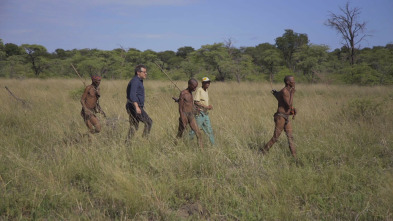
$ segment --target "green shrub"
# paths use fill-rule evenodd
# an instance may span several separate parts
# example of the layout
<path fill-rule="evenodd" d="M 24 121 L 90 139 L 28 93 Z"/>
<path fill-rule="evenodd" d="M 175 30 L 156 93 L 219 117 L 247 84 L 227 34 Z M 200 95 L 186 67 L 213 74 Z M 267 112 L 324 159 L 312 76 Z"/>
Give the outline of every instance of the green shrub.
<path fill-rule="evenodd" d="M 282 83 L 284 78 L 285 78 L 285 76 L 289 75 L 293 75 L 294 77 L 294 73 L 290 70 L 288 68 L 284 68 L 282 69 L 278 72 L 278 73 L 274 75 L 272 80 L 273 80 L 274 83 Z M 298 80 L 297 77 L 296 80 Z"/>
<path fill-rule="evenodd" d="M 350 100 L 347 105 L 343 108 L 343 114 L 351 119 L 361 119 L 370 120 L 379 115 L 382 113 L 382 104 L 374 100 L 367 98 L 358 98 L 356 99 Z"/>
<path fill-rule="evenodd" d="M 70 91 L 69 94 L 72 99 L 78 101 L 76 100 L 80 100 L 82 95 L 83 95 L 85 88 L 83 87 L 81 88 L 80 88 L 73 90 Z"/>
<path fill-rule="evenodd" d="M 359 65 L 355 65 L 355 66 L 343 69 L 343 81 L 346 83 L 352 84 L 367 85 L 378 85 L 380 82 L 380 73 L 365 64 L 361 64 Z"/>

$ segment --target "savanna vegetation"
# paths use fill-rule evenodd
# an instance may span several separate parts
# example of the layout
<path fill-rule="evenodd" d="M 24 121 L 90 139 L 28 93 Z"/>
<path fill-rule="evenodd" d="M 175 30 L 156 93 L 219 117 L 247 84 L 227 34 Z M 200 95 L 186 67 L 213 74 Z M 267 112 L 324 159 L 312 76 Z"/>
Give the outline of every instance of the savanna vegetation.
<path fill-rule="evenodd" d="M 393 91 L 393 44 L 360 49 L 360 42 L 367 36 L 363 33 L 366 24 L 358 20 L 360 11 L 347 5 L 338 13 L 331 12 L 326 24 L 339 32 L 344 41 L 343 48 L 331 49 L 325 45 L 311 44 L 307 34 L 288 29 L 272 43 L 262 43 L 253 47 L 235 47 L 233 40 L 228 39 L 224 42 L 204 45 L 197 49 L 187 46 L 181 47 L 176 51 L 156 51 L 122 47 L 111 50 L 87 49 L 66 50 L 59 48 L 50 53 L 43 45 L 4 43 L 0 38 L 0 162 L 0 220 L 393 220 Z M 171 97 L 180 93 L 166 78 L 161 69 L 165 70 L 181 89 L 185 88 L 187 79 L 207 76 L 213 80 L 208 94 L 214 108 L 210 114 L 217 144 L 211 147 L 205 136 L 203 151 L 198 148 L 195 140 L 183 139 L 177 142 L 178 110 Z M 297 82 L 294 104 L 298 111 L 293 127 L 298 159 L 291 157 L 284 133 L 266 156 L 257 151 L 271 138 L 274 128 L 273 115 L 277 107 L 277 102 L 270 92 L 272 88 L 281 89 L 285 75 L 294 75 Z M 146 64 L 149 78 L 145 81 L 146 95 L 146 109 L 154 123 L 149 139 L 142 138 L 140 129 L 130 145 L 124 144 L 129 124 L 125 108 L 127 84 L 137 64 Z M 102 75 L 100 104 L 109 117 L 100 118 L 103 130 L 89 141 L 86 127 L 80 114 L 80 99 L 84 89 L 82 82 L 97 73 Z"/>
<path fill-rule="evenodd" d="M 131 145 L 125 145 L 128 123 L 125 108 L 125 89 L 128 81 L 104 79 L 101 84 L 101 105 L 108 115 L 107 119 L 101 118 L 103 131 L 90 142 L 83 135 L 87 130 L 80 115 L 81 106 L 79 100 L 84 87 L 78 79 L 2 79 L 0 87 L 8 86 L 16 97 L 26 102 L 16 99 L 3 89 L 0 94 L 0 220 L 109 220 L 329 220 L 392 220 L 393 186 L 393 88 L 386 86 L 345 86 L 321 84 L 298 84 L 294 102 L 299 114 L 293 122 L 294 135 L 299 157 L 295 160 L 291 157 L 284 134 L 267 155 L 261 155 L 257 149 L 270 139 L 274 128 L 273 115 L 277 105 L 268 83 L 248 82 L 240 84 L 233 82 L 213 82 L 209 92 L 214 109 L 210 113 L 217 144 L 210 147 L 208 139 L 204 139 L 205 149 L 200 151 L 195 140 L 184 139 L 175 144 L 178 119 L 177 105 L 170 98 L 179 92 L 167 81 L 145 80 L 147 96 L 146 110 L 154 121 L 150 140 L 143 139 L 139 130 Z M 177 81 L 180 88 L 186 88 L 186 81 Z M 272 85 L 277 89 L 283 87 L 281 83 Z"/>
<path fill-rule="evenodd" d="M 216 81 L 271 81 L 280 82 L 284 75 L 295 75 L 298 82 L 319 83 L 339 83 L 363 85 L 393 85 L 393 44 L 360 49 L 345 45 L 341 48 L 331 50 L 328 46 L 311 44 L 306 34 L 297 33 L 288 28 L 283 35 L 275 39 L 275 44 L 262 43 L 254 47 L 235 47 L 231 38 L 224 42 L 208 45 L 204 45 L 197 49 L 187 46 L 179 48 L 176 52 L 170 51 L 156 52 L 152 50 L 141 51 L 134 48 L 118 48 L 110 51 L 95 49 L 75 49 L 71 50 L 57 49 L 53 52 L 48 52 L 46 48 L 40 45 L 4 43 L 0 40 L 0 78 L 73 78 L 76 77 L 72 64 L 82 76 L 88 76 L 98 72 L 106 79 L 128 79 L 132 73 L 135 66 L 139 64 L 147 64 L 150 79 L 162 80 L 166 77 L 160 71 L 160 67 L 171 74 L 172 78 L 176 80 L 186 80 L 192 77 L 200 78 L 208 74 Z"/>

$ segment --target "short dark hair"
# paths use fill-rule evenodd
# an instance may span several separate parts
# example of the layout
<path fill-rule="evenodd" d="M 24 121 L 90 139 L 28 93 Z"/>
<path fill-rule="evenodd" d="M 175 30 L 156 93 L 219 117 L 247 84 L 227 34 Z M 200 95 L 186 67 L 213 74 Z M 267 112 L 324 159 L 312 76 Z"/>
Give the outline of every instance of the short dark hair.
<path fill-rule="evenodd" d="M 289 79 L 289 78 L 293 78 L 293 76 L 292 75 L 288 75 L 284 77 L 284 81 L 285 85 L 286 83 Z"/>
<path fill-rule="evenodd" d="M 135 75 L 137 75 L 137 72 L 141 72 L 142 70 L 141 71 L 142 68 L 147 69 L 145 65 L 141 64 L 140 64 L 136 66 L 135 69 Z"/>
<path fill-rule="evenodd" d="M 188 80 L 188 84 L 192 84 L 197 83 L 198 85 L 198 81 L 196 80 L 194 79 L 196 78 L 190 78 L 192 79 Z"/>

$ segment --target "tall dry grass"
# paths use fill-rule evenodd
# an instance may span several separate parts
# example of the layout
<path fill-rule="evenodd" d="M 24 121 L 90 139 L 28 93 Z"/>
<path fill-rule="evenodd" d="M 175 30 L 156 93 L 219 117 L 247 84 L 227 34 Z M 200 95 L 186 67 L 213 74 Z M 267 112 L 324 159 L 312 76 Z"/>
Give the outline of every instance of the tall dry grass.
<path fill-rule="evenodd" d="M 273 115 L 276 110 L 276 101 L 270 93 L 270 85 L 258 83 L 212 83 L 209 93 L 214 108 L 210 115 L 217 142 L 217 146 L 210 146 L 207 137 L 204 137 L 205 150 L 199 150 L 195 140 L 184 139 L 176 144 L 175 139 L 178 121 L 178 109 L 170 97 L 180 93 L 167 82 L 145 81 L 146 94 L 146 110 L 153 120 L 153 128 L 149 140 L 141 138 L 141 128 L 129 146 L 124 143 L 128 128 L 127 115 L 125 108 L 125 91 L 128 81 L 102 81 L 101 105 L 107 114 L 109 119 L 101 119 L 103 131 L 89 143 L 83 135 L 87 130 L 80 115 L 81 106 L 79 100 L 83 86 L 79 80 L 2 80 L 0 82 L 1 89 L 7 86 L 19 97 L 28 101 L 29 105 L 23 105 L 10 96 L 4 88 L 0 92 L 0 219 L 81 219 L 104 220 L 110 219 L 163 220 L 203 219 L 220 220 L 391 220 L 393 200 L 393 115 L 393 89 L 388 87 L 368 87 L 325 85 L 298 85 L 294 101 L 299 114 L 293 122 L 294 135 L 298 153 L 298 160 L 291 158 L 284 133 L 268 154 L 264 156 L 258 153 L 257 149 L 270 139 L 274 128 Z M 177 82 L 182 89 L 186 87 L 186 82 Z M 273 85 L 278 90 L 284 85 Z"/>

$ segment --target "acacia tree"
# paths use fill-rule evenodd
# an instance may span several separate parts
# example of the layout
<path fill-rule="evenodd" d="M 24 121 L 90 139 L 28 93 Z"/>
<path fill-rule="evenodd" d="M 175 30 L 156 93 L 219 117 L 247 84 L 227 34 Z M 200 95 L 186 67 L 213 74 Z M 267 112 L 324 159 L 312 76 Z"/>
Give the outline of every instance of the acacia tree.
<path fill-rule="evenodd" d="M 282 36 L 275 39 L 276 45 L 278 49 L 282 52 L 285 62 L 286 60 L 287 67 L 293 70 L 294 71 L 295 66 L 293 60 L 293 54 L 298 50 L 304 45 L 308 44 L 309 40 L 307 34 L 302 34 L 296 33 L 292 30 L 290 29 L 286 29 L 284 34 Z"/>
<path fill-rule="evenodd" d="M 198 64 L 196 56 L 192 55 L 195 53 L 192 53 L 184 59 L 185 60 L 181 62 L 181 67 L 183 71 L 189 79 L 194 78 L 197 73 L 198 73 L 200 69 L 199 67 L 200 65 Z"/>
<path fill-rule="evenodd" d="M 5 60 L 6 56 L 6 53 L 4 49 L 5 47 L 3 42 L 1 38 L 0 40 L 0 61 L 3 60 Z"/>
<path fill-rule="evenodd" d="M 195 51 L 195 49 L 194 48 L 189 46 L 185 46 L 185 47 L 178 48 L 177 53 L 176 51 L 176 56 L 178 56 L 184 59 L 188 56 L 187 55 Z"/>
<path fill-rule="evenodd" d="M 219 81 L 224 81 L 230 79 L 230 73 L 224 70 L 223 65 L 225 61 L 230 60 L 230 57 L 228 53 L 226 48 L 223 43 L 216 43 L 212 45 L 203 45 L 200 49 L 195 52 L 196 58 L 206 64 L 206 68 L 207 70 L 216 71 L 216 80 Z"/>
<path fill-rule="evenodd" d="M 320 77 L 318 73 L 322 72 L 323 67 L 323 63 L 327 61 L 328 57 L 328 53 L 329 47 L 325 45 L 317 45 L 309 44 L 311 45 L 306 45 L 302 46 L 302 49 L 295 53 L 293 56 L 296 63 L 297 68 L 301 70 L 305 76 L 309 78 L 310 82 L 315 82 L 315 76 Z"/>
<path fill-rule="evenodd" d="M 8 57 L 15 55 L 20 55 L 22 54 L 22 50 L 21 49 L 18 45 L 11 43 L 6 43 L 4 46 L 4 50 L 6 54 L 7 58 Z"/>
<path fill-rule="evenodd" d="M 44 46 L 33 44 L 34 45 L 24 44 L 21 47 L 25 50 L 27 54 L 27 58 L 32 65 L 31 67 L 34 72 L 35 75 L 37 76 L 45 70 L 48 66 L 45 60 L 44 59 L 44 55 L 45 57 L 48 53 L 47 50 Z"/>
<path fill-rule="evenodd" d="M 342 14 L 337 14 L 330 11 L 329 19 L 324 24 L 336 30 L 342 36 L 343 40 L 342 44 L 350 49 L 350 64 L 353 65 L 355 60 L 355 55 L 357 47 L 363 39 L 367 36 L 364 32 L 366 31 L 366 23 L 358 21 L 360 13 L 360 8 L 354 7 L 356 8 L 350 8 L 349 2 L 347 2 L 344 8 L 339 8 Z"/>

